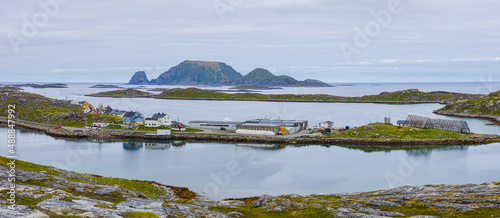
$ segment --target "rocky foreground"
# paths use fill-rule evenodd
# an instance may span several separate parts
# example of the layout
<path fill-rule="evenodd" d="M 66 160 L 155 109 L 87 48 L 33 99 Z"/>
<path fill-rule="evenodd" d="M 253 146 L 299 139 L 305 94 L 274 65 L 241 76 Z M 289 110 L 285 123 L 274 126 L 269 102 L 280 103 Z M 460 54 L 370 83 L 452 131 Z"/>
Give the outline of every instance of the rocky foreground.
<path fill-rule="evenodd" d="M 167 186 L 152 182 L 126 180 L 72 172 L 16 160 L 15 194 L 16 206 L 12 209 L 8 200 L 11 192 L 9 178 L 9 164 L 10 160 L 2 157 L 0 161 L 0 180 L 1 186 L 0 217 L 171 217 L 425 217 L 479 217 L 500 217 L 500 182 L 492 182 L 479 185 L 472 184 L 460 185 L 434 185 L 420 186 L 408 185 L 388 190 L 361 193 L 309 195 L 308 196 L 292 195 L 273 196 L 267 195 L 242 199 L 228 199 L 220 201 L 211 201 L 202 199 L 185 188 Z"/>

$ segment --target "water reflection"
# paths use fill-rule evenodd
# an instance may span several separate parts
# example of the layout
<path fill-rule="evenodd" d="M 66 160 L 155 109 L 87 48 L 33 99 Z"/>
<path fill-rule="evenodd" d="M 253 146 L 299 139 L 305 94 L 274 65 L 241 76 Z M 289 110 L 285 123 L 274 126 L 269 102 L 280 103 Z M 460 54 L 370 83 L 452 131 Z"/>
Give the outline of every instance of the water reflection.
<path fill-rule="evenodd" d="M 286 148 L 286 145 L 268 144 L 256 144 L 248 143 L 250 144 L 244 143 L 239 143 L 235 145 L 239 147 L 249 147 L 254 149 L 265 150 L 276 150 Z"/>
<path fill-rule="evenodd" d="M 144 145 L 145 149 L 159 149 L 163 150 L 168 149 L 171 147 L 171 143 L 167 142 L 144 142 Z"/>
<path fill-rule="evenodd" d="M 447 147 L 430 148 L 416 149 L 406 150 L 407 155 L 411 157 L 421 157 L 430 156 L 433 151 L 449 151 L 456 150 L 465 151 L 470 147 L 468 146 L 445 146 Z"/>
<path fill-rule="evenodd" d="M 127 150 L 137 150 L 143 147 L 143 142 L 131 141 L 127 141 L 129 142 L 123 142 L 123 148 Z"/>

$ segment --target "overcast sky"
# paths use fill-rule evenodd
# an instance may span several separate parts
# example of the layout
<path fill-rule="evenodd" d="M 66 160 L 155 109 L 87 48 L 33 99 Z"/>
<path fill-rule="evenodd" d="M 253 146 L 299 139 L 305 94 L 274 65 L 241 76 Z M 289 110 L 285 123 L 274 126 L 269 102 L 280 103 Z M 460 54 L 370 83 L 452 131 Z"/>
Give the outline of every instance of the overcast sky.
<path fill-rule="evenodd" d="M 1 0 L 0 17 L 0 82 L 96 82 L 100 83 L 127 82 L 137 70 L 145 70 L 150 79 L 185 60 L 200 60 L 225 62 L 243 75 L 258 67 L 265 68 L 278 75 L 286 74 L 301 80 L 308 78 L 320 79 L 326 82 L 390 82 L 443 81 L 500 81 L 500 0 L 467 1 L 461 0 L 364 0 L 360 1 L 310 0 L 132 0 L 109 1 L 43 0 L 35 1 Z"/>

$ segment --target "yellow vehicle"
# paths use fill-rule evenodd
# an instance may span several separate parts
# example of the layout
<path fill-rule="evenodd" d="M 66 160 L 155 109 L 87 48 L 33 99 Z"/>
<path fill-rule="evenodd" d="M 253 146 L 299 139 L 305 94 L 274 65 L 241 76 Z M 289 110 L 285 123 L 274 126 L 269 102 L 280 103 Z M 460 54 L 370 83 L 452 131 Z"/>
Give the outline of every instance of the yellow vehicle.
<path fill-rule="evenodd" d="M 282 135 L 288 135 L 288 132 L 285 127 L 280 127 L 279 134 Z"/>

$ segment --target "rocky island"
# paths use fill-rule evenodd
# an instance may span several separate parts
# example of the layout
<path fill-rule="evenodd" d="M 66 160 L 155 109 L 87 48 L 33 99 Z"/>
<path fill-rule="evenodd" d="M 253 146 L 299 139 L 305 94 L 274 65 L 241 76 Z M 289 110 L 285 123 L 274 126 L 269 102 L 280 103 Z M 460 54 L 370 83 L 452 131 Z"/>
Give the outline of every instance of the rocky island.
<path fill-rule="evenodd" d="M 253 85 L 276 86 L 295 86 L 326 87 L 332 86 L 318 80 L 308 79 L 303 81 L 299 81 L 289 76 L 284 75 L 276 76 L 267 70 L 260 68 L 258 68 L 243 76 L 238 72 L 234 70 L 231 66 L 221 62 L 191 61 L 188 60 L 183 62 L 163 73 L 157 79 L 148 80 L 148 79 L 144 71 L 136 72 L 129 82 L 129 84 L 136 84 L 145 85 L 149 84 L 154 85 L 209 85 L 213 86 L 228 85 Z"/>
<path fill-rule="evenodd" d="M 446 106 L 434 112 L 437 114 L 445 115 L 462 117 L 479 118 L 487 119 L 500 125 L 500 91 L 496 91 L 476 99 L 464 99 L 448 102 Z"/>
<path fill-rule="evenodd" d="M 207 90 L 195 88 L 175 88 L 173 89 L 168 89 L 157 95 L 147 95 L 143 96 L 161 99 L 174 99 L 197 100 L 221 100 L 244 101 L 267 101 L 290 102 L 318 102 L 333 103 L 337 102 L 342 103 L 377 103 L 400 104 L 429 103 L 443 103 L 463 99 L 477 99 L 483 95 L 459 93 L 441 92 L 424 92 L 413 90 L 404 90 L 392 92 L 383 92 L 377 95 L 369 95 L 358 97 L 348 97 L 320 94 L 271 94 L 247 93 L 238 93 L 230 94 L 215 90 Z M 88 96 L 105 97 L 113 97 L 117 96 L 124 97 L 141 97 L 134 95 L 126 96 L 122 90 L 117 91 L 103 92 L 88 95 Z"/>

